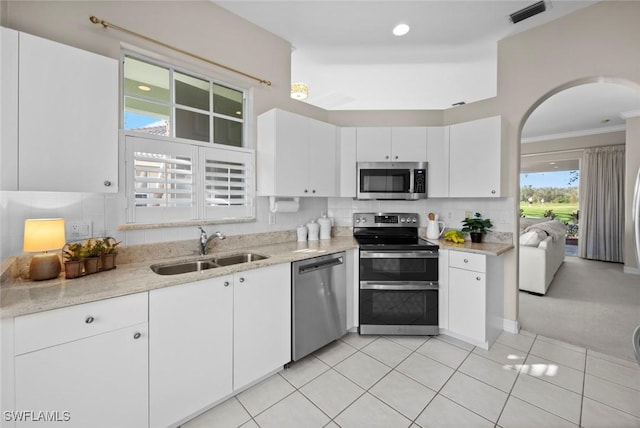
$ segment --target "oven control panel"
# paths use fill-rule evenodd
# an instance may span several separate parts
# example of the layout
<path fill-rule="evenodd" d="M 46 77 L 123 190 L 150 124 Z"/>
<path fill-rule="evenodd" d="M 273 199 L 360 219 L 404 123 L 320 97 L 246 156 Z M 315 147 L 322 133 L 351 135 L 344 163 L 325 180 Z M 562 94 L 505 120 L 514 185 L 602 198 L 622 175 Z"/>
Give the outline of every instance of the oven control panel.
<path fill-rule="evenodd" d="M 363 227 L 419 227 L 419 215 L 416 213 L 353 213 L 353 225 Z"/>

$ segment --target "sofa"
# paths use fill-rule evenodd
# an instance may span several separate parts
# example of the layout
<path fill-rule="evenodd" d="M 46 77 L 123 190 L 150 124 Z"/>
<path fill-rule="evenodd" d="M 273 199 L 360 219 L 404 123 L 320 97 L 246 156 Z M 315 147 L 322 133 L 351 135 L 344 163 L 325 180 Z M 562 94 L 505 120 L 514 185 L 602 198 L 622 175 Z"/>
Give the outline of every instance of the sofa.
<path fill-rule="evenodd" d="M 557 220 L 520 218 L 520 227 L 519 286 L 520 290 L 542 295 L 546 293 L 556 273 L 564 261 L 565 253 L 565 238 L 566 226 Z"/>

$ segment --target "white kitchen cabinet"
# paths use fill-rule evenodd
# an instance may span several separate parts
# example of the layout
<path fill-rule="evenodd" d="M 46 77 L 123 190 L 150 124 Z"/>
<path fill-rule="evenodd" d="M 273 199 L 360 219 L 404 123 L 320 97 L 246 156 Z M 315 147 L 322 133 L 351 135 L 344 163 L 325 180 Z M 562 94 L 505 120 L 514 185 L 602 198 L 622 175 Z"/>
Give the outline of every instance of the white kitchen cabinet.
<path fill-rule="evenodd" d="M 396 161 L 400 162 L 427 161 L 427 127 L 358 127 L 356 132 L 357 144 L 357 162 L 373 162 Z"/>
<path fill-rule="evenodd" d="M 149 349 L 149 399 L 150 427 L 160 427 L 174 425 L 211 405 L 231 393 L 233 388 L 233 276 L 229 275 L 181 285 L 154 290 L 149 293 L 149 327 L 151 338 Z"/>
<path fill-rule="evenodd" d="M 18 184 L 18 80 L 18 45 L 19 33 L 11 29 L 0 27 L 0 50 L 2 54 L 0 65 L 0 138 L 2 144 L 2 150 L 0 150 L 0 190 L 18 190 Z"/>
<path fill-rule="evenodd" d="M 258 116 L 257 135 L 257 170 L 258 194 L 262 196 L 281 196 L 298 197 L 303 196 L 325 197 L 337 195 L 337 161 L 337 128 L 330 124 L 278 109 L 273 109 Z"/>
<path fill-rule="evenodd" d="M 58 411 L 55 418 L 65 420 L 64 425 L 71 427 L 148 427 L 148 355 L 147 292 L 122 297 L 23 316 L 15 319 L 16 356 L 14 361 L 15 379 L 15 410 Z M 59 426 L 62 422 L 25 421 L 15 426 Z M 51 343 L 52 334 L 56 343 Z"/>
<path fill-rule="evenodd" d="M 263 377 L 281 368 L 291 360 L 291 264 L 280 264 L 259 269 L 239 273 L 234 275 L 234 312 L 233 316 L 234 336 L 233 350 L 234 354 L 233 378 L 235 391 L 242 388 Z"/>
<path fill-rule="evenodd" d="M 428 134 L 426 150 L 427 152 L 426 157 L 428 162 L 427 173 L 428 178 L 427 185 L 427 194 L 429 198 L 445 198 L 449 196 L 449 179 L 450 169 L 457 169 L 456 165 L 450 165 L 449 152 L 449 127 L 444 126 L 440 127 L 427 127 Z"/>
<path fill-rule="evenodd" d="M 449 128 L 449 151 L 450 155 L 449 193 L 449 197 L 500 197 L 502 193 L 501 172 L 502 166 L 501 130 L 502 126 L 501 115 L 452 125 Z"/>
<path fill-rule="evenodd" d="M 449 328 L 449 250 L 441 249 L 439 251 L 438 268 L 438 284 L 439 288 L 438 299 L 438 314 L 439 318 L 438 322 L 440 331 L 447 331 Z"/>
<path fill-rule="evenodd" d="M 490 347 L 503 329 L 503 284 L 502 261 L 501 257 L 450 250 L 449 255 L 448 282 L 448 332 L 453 336 L 486 349 Z"/>
<path fill-rule="evenodd" d="M 24 33 L 19 33 L 18 88 L 18 190 L 100 192 L 118 192 L 118 61 L 113 59 Z"/>
<path fill-rule="evenodd" d="M 338 147 L 339 181 L 339 189 L 338 196 L 343 197 L 356 198 L 356 177 L 357 172 L 356 159 L 356 128 L 350 127 L 339 127 Z"/>

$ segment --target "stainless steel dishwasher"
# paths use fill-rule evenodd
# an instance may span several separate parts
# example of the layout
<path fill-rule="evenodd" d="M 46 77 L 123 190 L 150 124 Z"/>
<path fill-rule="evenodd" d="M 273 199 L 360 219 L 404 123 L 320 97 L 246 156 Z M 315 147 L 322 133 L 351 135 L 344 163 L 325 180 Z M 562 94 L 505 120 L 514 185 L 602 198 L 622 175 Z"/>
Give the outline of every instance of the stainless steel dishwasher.
<path fill-rule="evenodd" d="M 292 361 L 296 361 L 346 334 L 346 281 L 345 252 L 294 262 L 292 266 Z"/>

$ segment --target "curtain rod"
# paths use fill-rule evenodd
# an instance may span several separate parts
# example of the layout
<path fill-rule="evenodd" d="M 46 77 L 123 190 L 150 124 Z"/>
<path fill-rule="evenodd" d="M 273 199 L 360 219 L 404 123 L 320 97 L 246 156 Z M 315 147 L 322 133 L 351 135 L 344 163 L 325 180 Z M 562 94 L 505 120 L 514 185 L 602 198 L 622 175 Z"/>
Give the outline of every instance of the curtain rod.
<path fill-rule="evenodd" d="M 271 86 L 271 81 L 257 77 L 230 67 L 224 65 L 210 60 L 189 52 L 154 39 L 113 24 L 105 20 L 102 20 L 92 15 L 89 19 L 93 24 L 100 24 L 105 28 L 110 27 L 117 30 L 156 44 L 210 64 L 249 78 L 257 81 L 268 86 Z"/>

